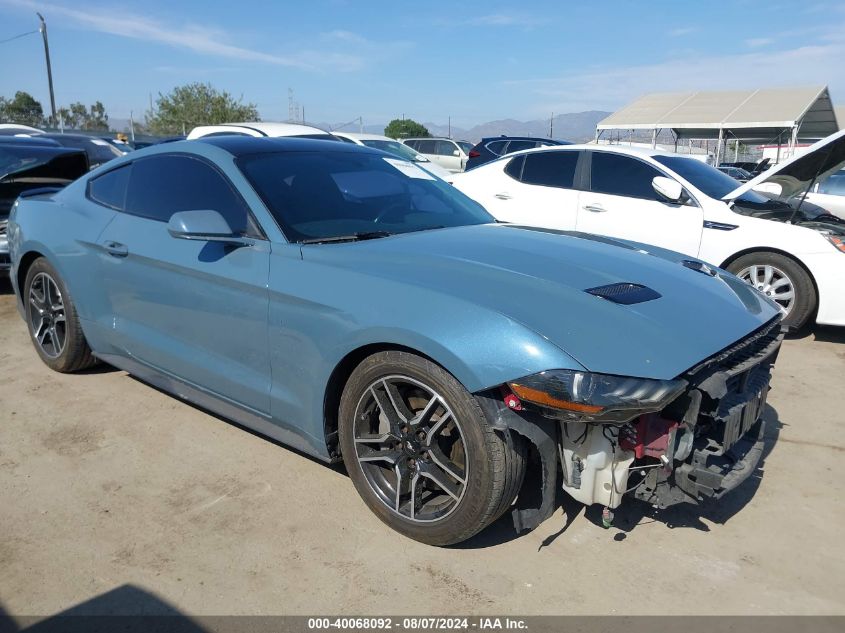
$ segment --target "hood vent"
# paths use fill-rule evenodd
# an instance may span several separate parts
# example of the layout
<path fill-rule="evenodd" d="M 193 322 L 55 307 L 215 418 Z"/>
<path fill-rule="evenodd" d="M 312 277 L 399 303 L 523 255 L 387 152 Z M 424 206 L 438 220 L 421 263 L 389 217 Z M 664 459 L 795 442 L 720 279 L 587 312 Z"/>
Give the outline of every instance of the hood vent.
<path fill-rule="evenodd" d="M 621 305 L 629 305 L 636 304 L 660 298 L 662 295 L 650 288 L 637 284 L 626 282 L 617 283 L 585 290 L 585 292 Z"/>

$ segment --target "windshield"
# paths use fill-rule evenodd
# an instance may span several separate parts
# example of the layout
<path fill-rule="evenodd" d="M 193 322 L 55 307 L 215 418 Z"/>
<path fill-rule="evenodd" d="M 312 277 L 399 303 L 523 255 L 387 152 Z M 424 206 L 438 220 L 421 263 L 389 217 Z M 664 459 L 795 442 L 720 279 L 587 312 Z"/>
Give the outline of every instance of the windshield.
<path fill-rule="evenodd" d="M 335 151 L 329 152 L 286 152 L 253 154 L 240 157 L 237 162 L 241 170 L 260 196 L 290 241 L 298 242 L 369 233 L 392 234 L 439 228 L 490 223 L 495 221 L 481 206 L 450 185 L 434 177 L 410 162 L 390 157 L 366 153 Z"/>
<path fill-rule="evenodd" d="M 403 159 L 418 162 L 429 162 L 428 159 L 422 156 L 408 146 L 396 141 L 372 139 L 367 139 L 361 141 L 365 146 L 387 152 Z"/>
<path fill-rule="evenodd" d="M 720 199 L 738 188 L 739 184 L 736 180 L 718 169 L 696 159 L 680 156 L 665 156 L 660 155 L 654 156 L 655 160 L 667 167 L 686 180 L 703 193 L 711 198 Z M 743 200 L 756 204 L 764 204 L 770 200 L 751 190 L 742 195 Z"/>

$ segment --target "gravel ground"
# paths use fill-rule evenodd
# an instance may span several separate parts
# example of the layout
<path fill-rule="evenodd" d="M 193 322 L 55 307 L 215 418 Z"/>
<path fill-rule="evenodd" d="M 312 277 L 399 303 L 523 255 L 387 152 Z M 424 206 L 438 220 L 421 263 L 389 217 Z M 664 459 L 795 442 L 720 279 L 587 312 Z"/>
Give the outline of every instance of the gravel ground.
<path fill-rule="evenodd" d="M 839 539 L 845 516 L 842 475 L 845 413 L 839 398 L 845 388 L 845 330 L 824 328 L 784 344 L 769 400 L 767 453 L 761 471 L 719 505 L 700 508 L 683 506 L 659 513 L 634 500 L 618 512 L 616 528 L 601 529 L 599 513 L 564 498 L 554 516 L 532 533 L 515 536 L 507 516 L 461 547 L 440 550 L 402 538 L 379 522 L 361 502 L 345 474 L 264 439 L 140 383 L 123 372 L 104 367 L 79 376 L 52 373 L 35 355 L 7 284 L 0 289 L 0 614 L 51 615 L 87 602 L 101 612 L 219 614 L 669 614 L 845 614 L 845 551 Z"/>

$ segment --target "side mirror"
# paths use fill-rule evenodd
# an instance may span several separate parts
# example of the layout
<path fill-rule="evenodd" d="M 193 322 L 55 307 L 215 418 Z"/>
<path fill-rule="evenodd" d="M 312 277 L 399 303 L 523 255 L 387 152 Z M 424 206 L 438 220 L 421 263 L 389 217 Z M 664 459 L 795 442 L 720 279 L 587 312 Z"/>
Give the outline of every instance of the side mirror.
<path fill-rule="evenodd" d="M 455 156 L 457 157 L 461 155 L 460 150 L 457 150 L 457 149 L 453 151 L 453 156 Z"/>
<path fill-rule="evenodd" d="M 682 185 L 675 180 L 662 176 L 653 177 L 652 183 L 652 187 L 658 195 L 667 200 L 674 203 L 681 203 L 684 196 L 684 191 Z"/>
<path fill-rule="evenodd" d="M 255 243 L 250 239 L 234 234 L 228 223 L 219 212 L 212 210 L 192 210 L 177 212 L 172 215 L 168 223 L 168 231 L 172 237 L 179 239 L 193 240 L 211 242 L 222 242 L 246 246 Z"/>

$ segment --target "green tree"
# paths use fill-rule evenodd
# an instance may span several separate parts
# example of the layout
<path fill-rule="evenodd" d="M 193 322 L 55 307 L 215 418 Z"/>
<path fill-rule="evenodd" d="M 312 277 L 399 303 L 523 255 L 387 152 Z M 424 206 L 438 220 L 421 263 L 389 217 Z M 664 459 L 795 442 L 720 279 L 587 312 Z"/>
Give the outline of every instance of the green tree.
<path fill-rule="evenodd" d="M 109 131 L 108 115 L 102 102 L 97 101 L 92 105 L 90 107 L 87 119 L 83 125 L 83 129 L 90 130 Z"/>
<path fill-rule="evenodd" d="M 393 119 L 387 126 L 384 131 L 385 136 L 392 138 L 429 137 L 430 133 L 425 126 L 411 119 Z"/>
<path fill-rule="evenodd" d="M 37 127 L 45 125 L 44 113 L 41 104 L 33 96 L 26 92 L 22 91 L 17 91 L 12 99 L 8 99 L 0 97 L 0 121 L 4 122 L 17 123 Z"/>
<path fill-rule="evenodd" d="M 89 108 L 80 102 L 71 103 L 67 108 L 63 107 L 58 109 L 57 115 L 65 128 L 71 129 L 105 131 L 109 129 L 108 116 L 102 103 L 98 101 Z"/>
<path fill-rule="evenodd" d="M 186 133 L 192 128 L 198 125 L 217 124 L 238 121 L 260 121 L 256 105 L 236 100 L 226 91 L 219 91 L 207 83 L 192 83 L 176 88 L 167 95 L 159 94 L 154 110 L 147 112 L 146 125 L 152 133 L 161 135 Z"/>

